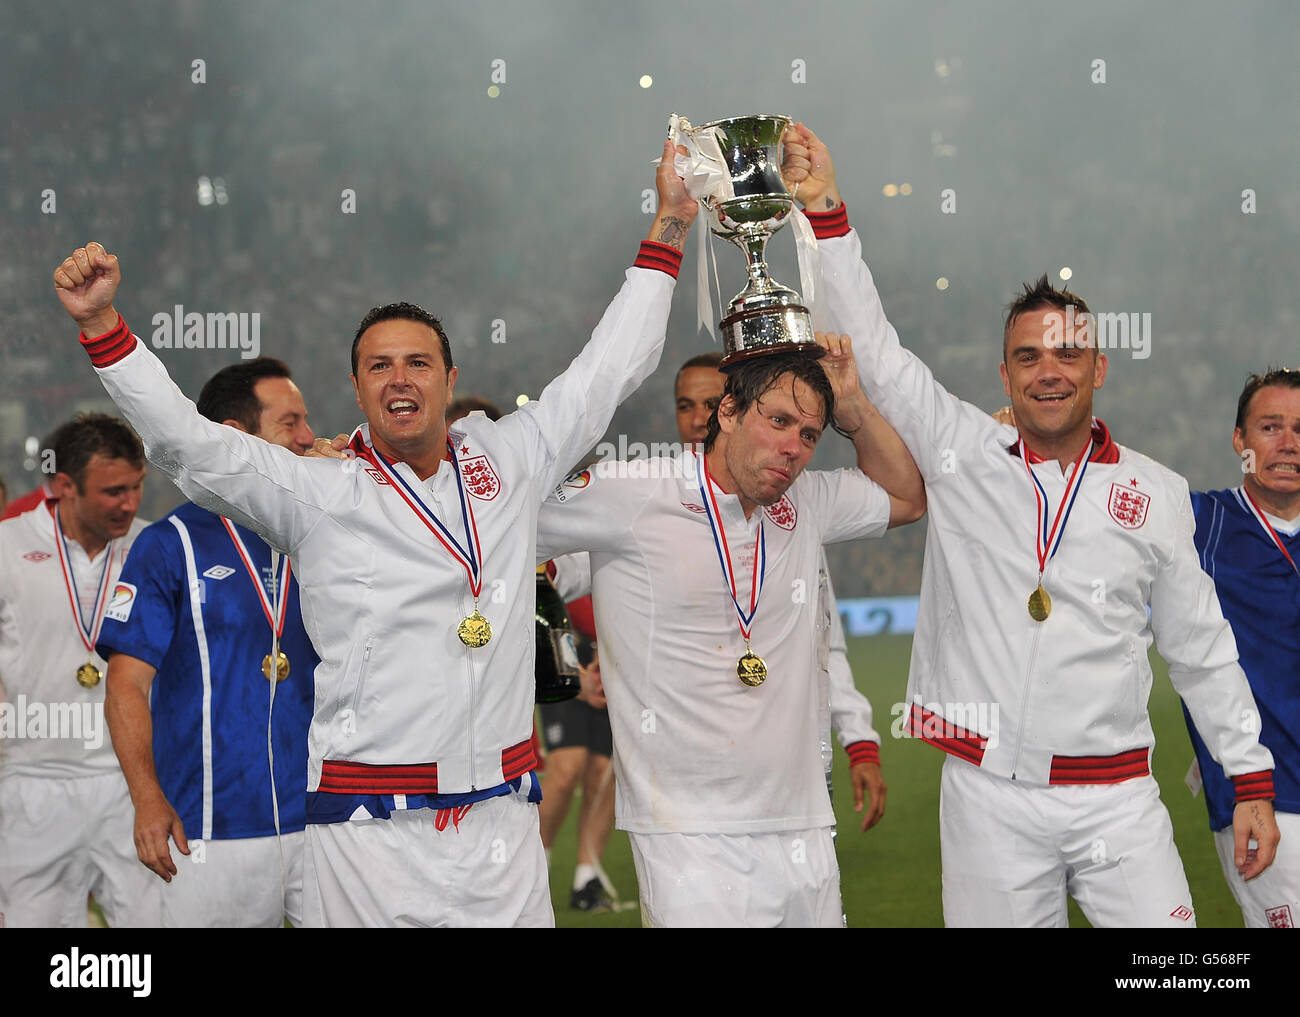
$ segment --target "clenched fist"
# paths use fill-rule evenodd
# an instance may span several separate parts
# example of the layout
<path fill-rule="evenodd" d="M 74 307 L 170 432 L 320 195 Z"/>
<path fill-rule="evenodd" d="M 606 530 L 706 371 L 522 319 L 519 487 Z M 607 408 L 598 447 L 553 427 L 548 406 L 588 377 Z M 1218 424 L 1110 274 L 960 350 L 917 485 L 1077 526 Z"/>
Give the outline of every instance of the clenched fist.
<path fill-rule="evenodd" d="M 53 275 L 57 294 L 64 307 L 86 336 L 91 337 L 102 335 L 116 327 L 118 315 L 113 305 L 113 300 L 121 280 L 121 273 L 117 257 L 108 253 L 103 246 L 95 242 L 91 242 L 76 250 L 57 267 Z"/>

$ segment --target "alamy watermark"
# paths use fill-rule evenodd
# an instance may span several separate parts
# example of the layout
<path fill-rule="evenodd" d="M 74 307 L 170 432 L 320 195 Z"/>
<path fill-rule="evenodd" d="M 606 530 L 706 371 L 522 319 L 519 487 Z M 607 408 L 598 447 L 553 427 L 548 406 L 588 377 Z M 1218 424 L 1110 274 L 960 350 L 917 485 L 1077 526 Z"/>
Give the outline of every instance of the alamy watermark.
<path fill-rule="evenodd" d="M 655 479 L 672 478 L 698 483 L 695 459 L 684 456 L 685 451 L 699 451 L 699 445 L 674 442 L 629 442 L 626 435 L 620 434 L 616 443 L 607 441 L 599 443 L 594 450 L 598 460 L 589 468 L 597 478 L 640 479 Z"/>
<path fill-rule="evenodd" d="M 53 702 L 28 701 L 25 694 L 19 694 L 14 701 L 0 703 L 0 740 L 35 739 L 80 740 L 86 750 L 98 749 L 104 742 L 106 728 L 103 702 Z"/>
<path fill-rule="evenodd" d="M 1152 312 L 1077 312 L 1075 304 L 1068 304 L 1063 317 L 1055 310 L 1044 313 L 1043 322 L 1047 329 L 1043 341 L 1048 348 L 1095 348 L 1100 351 L 1129 350 L 1133 359 L 1142 360 L 1150 356 Z"/>
<path fill-rule="evenodd" d="M 194 311 L 186 312 L 182 305 L 177 304 L 171 312 L 157 312 L 152 319 L 153 330 L 151 341 L 154 349 L 240 349 L 242 359 L 256 359 L 260 354 L 260 312 L 230 312 L 202 313 Z"/>
<path fill-rule="evenodd" d="M 974 736 L 986 738 L 986 749 L 997 748 L 1000 728 L 1000 711 L 997 703 L 979 702 L 923 703 L 919 695 L 911 702 L 897 702 L 891 706 L 892 721 L 890 731 L 895 739 L 918 737 L 926 739 L 948 739 Z"/>

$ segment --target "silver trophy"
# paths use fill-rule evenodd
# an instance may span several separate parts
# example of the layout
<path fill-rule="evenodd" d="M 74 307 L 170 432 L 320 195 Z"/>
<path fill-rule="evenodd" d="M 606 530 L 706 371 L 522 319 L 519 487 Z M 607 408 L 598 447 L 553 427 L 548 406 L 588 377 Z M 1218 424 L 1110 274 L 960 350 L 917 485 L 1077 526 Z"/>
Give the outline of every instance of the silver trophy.
<path fill-rule="evenodd" d="M 780 148 L 783 134 L 792 121 L 787 116 L 755 115 L 718 120 L 696 128 L 679 116 L 678 127 L 704 149 L 714 151 L 708 140 L 715 140 L 725 174 L 717 193 L 700 198 L 707 213 L 712 233 L 737 245 L 744 252 L 748 267 L 748 284 L 731 300 L 720 322 L 726 353 L 720 366 L 725 370 L 750 357 L 771 353 L 800 352 L 819 357 L 825 352 L 815 341 L 810 313 L 797 292 L 772 280 L 765 259 L 765 248 L 770 237 L 780 230 L 794 211 L 794 198 L 787 190 L 780 174 Z"/>

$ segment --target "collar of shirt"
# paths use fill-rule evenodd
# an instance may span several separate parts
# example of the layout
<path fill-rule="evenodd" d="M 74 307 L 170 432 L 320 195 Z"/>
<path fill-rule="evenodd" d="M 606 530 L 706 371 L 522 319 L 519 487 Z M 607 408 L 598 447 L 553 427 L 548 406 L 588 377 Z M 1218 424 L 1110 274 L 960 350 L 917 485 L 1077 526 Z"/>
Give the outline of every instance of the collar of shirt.
<path fill-rule="evenodd" d="M 1099 418 L 1093 418 L 1091 433 L 1094 446 L 1088 462 L 1097 463 L 1113 464 L 1119 462 L 1119 451 L 1110 434 L 1108 427 Z M 1026 446 L 1029 464 L 1041 464 L 1045 459 Z M 1019 457 L 1019 434 L 1017 439 L 1007 450 L 1009 454 Z"/>

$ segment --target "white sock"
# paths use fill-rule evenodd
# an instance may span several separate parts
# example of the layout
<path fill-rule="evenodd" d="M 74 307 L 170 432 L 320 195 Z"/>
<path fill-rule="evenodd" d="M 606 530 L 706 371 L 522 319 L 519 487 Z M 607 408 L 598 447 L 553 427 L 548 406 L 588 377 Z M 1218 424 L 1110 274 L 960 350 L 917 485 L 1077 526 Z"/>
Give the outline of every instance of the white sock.
<path fill-rule="evenodd" d="M 590 881 L 597 878 L 597 870 L 594 865 L 587 863 L 579 863 L 576 867 L 575 872 L 573 889 L 579 890 L 586 886 Z"/>

